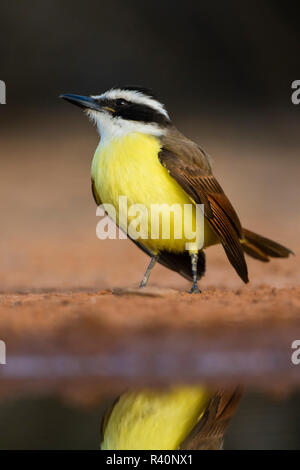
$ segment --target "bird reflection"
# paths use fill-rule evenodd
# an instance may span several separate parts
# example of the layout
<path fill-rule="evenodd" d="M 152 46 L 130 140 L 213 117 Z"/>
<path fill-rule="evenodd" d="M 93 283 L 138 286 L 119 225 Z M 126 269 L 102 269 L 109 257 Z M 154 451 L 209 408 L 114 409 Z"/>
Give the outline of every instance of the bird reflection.
<path fill-rule="evenodd" d="M 230 391 L 220 390 L 210 393 L 206 388 L 199 386 L 178 386 L 163 390 L 148 389 L 128 392 L 121 395 L 105 415 L 102 425 L 101 450 L 203 450 L 222 449 L 224 433 L 235 411 L 241 396 L 241 388 L 236 388 Z"/>

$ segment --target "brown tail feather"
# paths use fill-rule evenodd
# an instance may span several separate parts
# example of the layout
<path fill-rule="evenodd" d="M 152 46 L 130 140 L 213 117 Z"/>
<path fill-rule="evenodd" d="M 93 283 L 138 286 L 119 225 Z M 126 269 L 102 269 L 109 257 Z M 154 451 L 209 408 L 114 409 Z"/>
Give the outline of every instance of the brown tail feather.
<path fill-rule="evenodd" d="M 242 241 L 242 245 L 246 253 L 256 259 L 258 259 L 264 262 L 268 262 L 270 257 L 277 258 L 285 258 L 294 253 L 287 248 L 267 238 L 261 236 L 255 233 L 243 228 L 244 239 Z"/>

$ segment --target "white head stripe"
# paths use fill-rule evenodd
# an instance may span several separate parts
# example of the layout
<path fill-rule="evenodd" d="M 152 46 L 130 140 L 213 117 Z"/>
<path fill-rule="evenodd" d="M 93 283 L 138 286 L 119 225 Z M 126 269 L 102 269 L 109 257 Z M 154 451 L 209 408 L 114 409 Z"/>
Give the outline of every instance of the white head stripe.
<path fill-rule="evenodd" d="M 133 90 L 111 89 L 100 95 L 92 96 L 92 98 L 101 99 L 101 98 L 110 99 L 124 99 L 130 102 L 146 105 L 154 109 L 164 115 L 169 120 L 169 116 L 163 104 L 151 97 L 146 95 L 141 92 Z"/>

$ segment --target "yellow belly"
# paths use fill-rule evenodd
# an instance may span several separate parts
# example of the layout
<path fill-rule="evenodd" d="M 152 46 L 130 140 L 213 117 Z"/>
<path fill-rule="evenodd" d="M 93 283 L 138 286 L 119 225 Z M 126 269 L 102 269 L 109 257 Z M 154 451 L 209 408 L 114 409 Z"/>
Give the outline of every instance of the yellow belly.
<path fill-rule="evenodd" d="M 208 395 L 204 389 L 198 386 L 183 386 L 164 391 L 145 390 L 135 393 L 124 393 L 114 407 L 104 430 L 104 437 L 101 446 L 101 450 L 176 450 L 198 421 L 207 405 Z"/>
<path fill-rule="evenodd" d="M 139 219 L 147 225 L 147 233 L 142 232 L 138 241 L 154 253 L 164 250 L 175 252 L 183 252 L 193 239 L 193 233 L 196 229 L 196 213 L 195 206 L 189 197 L 159 162 L 158 155 L 160 148 L 160 142 L 156 137 L 142 134 L 130 134 L 124 137 L 105 143 L 100 143 L 95 153 L 92 165 L 92 175 L 97 193 L 98 193 L 103 204 L 110 204 L 116 208 L 117 218 L 116 222 L 122 226 L 122 221 L 118 221 L 120 196 L 126 196 L 127 209 L 134 204 L 142 205 L 147 211 L 147 218 L 142 214 Z M 204 247 L 217 242 L 217 238 L 207 223 L 204 223 Z M 165 233 L 161 224 L 162 218 L 170 206 L 175 207 L 175 216 L 171 213 L 169 233 Z M 134 211 L 128 213 L 128 224 L 133 223 L 138 213 L 136 205 Z M 159 229 L 155 228 L 153 236 L 151 220 L 157 221 L 157 210 L 159 214 Z M 183 218 L 177 217 L 177 208 L 182 210 Z M 184 205 L 189 205 L 192 210 L 184 212 Z M 163 204 L 167 207 L 158 206 Z"/>

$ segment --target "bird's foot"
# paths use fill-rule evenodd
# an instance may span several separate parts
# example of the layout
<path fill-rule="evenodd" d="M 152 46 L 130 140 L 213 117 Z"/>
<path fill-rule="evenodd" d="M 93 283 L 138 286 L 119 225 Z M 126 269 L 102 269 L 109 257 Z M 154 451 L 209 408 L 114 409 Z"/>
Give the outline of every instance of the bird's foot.
<path fill-rule="evenodd" d="M 201 291 L 198 286 L 197 283 L 193 283 L 193 284 L 189 292 L 191 294 L 200 294 L 201 292 Z"/>

